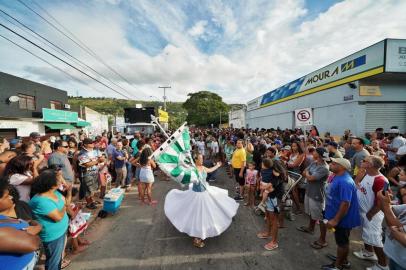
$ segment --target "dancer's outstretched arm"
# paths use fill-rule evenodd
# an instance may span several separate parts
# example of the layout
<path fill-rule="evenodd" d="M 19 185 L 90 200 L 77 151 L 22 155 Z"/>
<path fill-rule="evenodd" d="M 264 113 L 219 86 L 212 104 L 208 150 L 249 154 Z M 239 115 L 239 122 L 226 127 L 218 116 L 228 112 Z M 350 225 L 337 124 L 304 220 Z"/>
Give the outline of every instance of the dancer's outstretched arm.
<path fill-rule="evenodd" d="M 220 167 L 221 167 L 222 163 L 221 162 L 217 162 L 216 166 L 209 168 L 204 167 L 204 168 L 206 172 L 206 173 L 210 173 L 216 170 Z"/>

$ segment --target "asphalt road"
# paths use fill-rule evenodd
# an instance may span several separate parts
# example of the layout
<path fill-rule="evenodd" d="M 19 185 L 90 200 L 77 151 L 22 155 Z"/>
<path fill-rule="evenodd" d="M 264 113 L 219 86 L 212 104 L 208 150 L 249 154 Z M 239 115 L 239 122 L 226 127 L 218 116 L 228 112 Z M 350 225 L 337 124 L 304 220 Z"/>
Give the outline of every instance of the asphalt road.
<path fill-rule="evenodd" d="M 320 269 L 320 265 L 331 262 L 324 256 L 328 253 L 335 254 L 335 241 L 330 233 L 328 237 L 329 246 L 321 250 L 315 250 L 308 244 L 317 239 L 318 229 L 314 235 L 305 234 L 296 230 L 297 226 L 307 224 L 307 217 L 298 215 L 296 221 L 286 221 L 287 228 L 280 230 L 279 249 L 272 251 L 267 251 L 262 247 L 267 241 L 256 238 L 256 233 L 262 229 L 264 224 L 263 218 L 255 215 L 253 211 L 241 204 L 234 221 L 226 232 L 216 238 L 210 238 L 205 241 L 206 247 L 200 249 L 193 246 L 191 238 L 177 231 L 171 224 L 166 217 L 163 210 L 164 198 L 168 191 L 174 188 L 180 188 L 177 183 L 157 179 L 153 191 L 154 197 L 160 201 L 157 206 L 142 206 L 137 199 L 136 191 L 127 193 L 119 212 L 102 220 L 98 219 L 91 227 L 86 235 L 93 243 L 85 252 L 75 257 L 68 269 L 141 269 L 145 270 L 160 269 L 176 270 L 203 269 L 231 269 L 235 270 L 250 269 L 280 269 L 289 270 L 312 269 Z M 234 182 L 226 176 L 224 169 L 220 169 L 217 181 L 211 184 L 229 190 L 230 195 L 234 195 Z M 372 264 L 360 260 L 351 255 L 349 258 L 353 269 L 364 269 Z M 355 231 L 352 235 L 351 250 L 360 249 L 359 232 Z"/>

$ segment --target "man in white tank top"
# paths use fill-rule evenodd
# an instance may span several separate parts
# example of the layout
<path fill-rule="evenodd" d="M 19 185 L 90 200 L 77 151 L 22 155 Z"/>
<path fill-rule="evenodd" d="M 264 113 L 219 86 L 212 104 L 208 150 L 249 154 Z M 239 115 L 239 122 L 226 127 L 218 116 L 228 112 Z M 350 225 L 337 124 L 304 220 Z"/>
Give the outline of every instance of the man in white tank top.
<path fill-rule="evenodd" d="M 357 195 L 358 197 L 361 220 L 362 238 L 364 242 L 364 249 L 354 252 L 355 256 L 361 259 L 375 261 L 379 261 L 375 265 L 367 269 L 375 270 L 384 269 L 389 269 L 387 265 L 386 258 L 383 250 L 382 233 L 382 224 L 384 216 L 377 203 L 377 193 L 390 183 L 387 178 L 381 174 L 379 170 L 384 166 L 384 162 L 379 156 L 368 156 L 363 159 L 361 167 L 366 171 L 365 176 L 357 183 L 358 189 Z"/>

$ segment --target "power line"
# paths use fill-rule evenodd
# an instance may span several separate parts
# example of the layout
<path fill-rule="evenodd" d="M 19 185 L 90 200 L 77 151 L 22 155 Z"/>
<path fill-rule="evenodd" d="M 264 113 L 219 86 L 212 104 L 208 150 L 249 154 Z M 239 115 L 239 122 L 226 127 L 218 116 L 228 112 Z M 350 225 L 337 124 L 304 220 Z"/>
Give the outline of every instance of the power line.
<path fill-rule="evenodd" d="M 78 64 L 82 66 L 82 68 L 87 68 L 91 70 L 112 84 L 124 91 L 128 94 L 131 95 L 128 91 L 119 85 L 115 83 L 85 63 L 78 59 L 74 56 L 59 46 L 49 40 L 40 34 L 23 23 L 14 17 L 3 10 L 0 9 L 1 14 L 2 13 L 13 20 L 23 27 L 36 35 L 46 42 L 47 46 L 50 47 L 48 44 L 50 44 L 56 48 L 61 52 L 62 52 L 67 55 L 71 58 Z M 18 27 L 24 31 L 24 32 L 28 32 L 23 29 L 17 25 L 6 18 L 5 18 L 7 21 Z"/>
<path fill-rule="evenodd" d="M 59 67 L 51 63 L 45 59 L 37 55 L 26 48 L 20 45 L 8 38 L 0 34 L 0 38 L 1 37 L 18 47 L 35 57 L 48 64 L 59 71 L 62 72 L 71 78 L 83 84 L 88 86 L 85 82 L 75 77 Z M 98 92 L 97 90 L 91 87 L 89 87 L 93 90 L 97 92 Z"/>
<path fill-rule="evenodd" d="M 65 27 L 53 16 L 44 8 L 39 4 L 36 1 L 32 0 L 33 3 L 37 6 L 45 13 L 51 18 L 60 26 L 72 36 L 80 43 L 86 48 L 102 63 L 114 73 L 130 85 L 131 85 L 131 83 L 119 73 L 109 65 L 108 64 L 104 62 L 104 60 L 97 55 L 94 51 L 85 44 L 75 35 L 69 30 Z"/>
<path fill-rule="evenodd" d="M 16 35 L 38 48 L 52 56 L 76 70 L 95 81 L 101 84 L 118 94 L 126 98 L 131 99 L 131 98 L 123 94 L 112 88 L 103 82 L 97 79 L 76 67 L 62 59 L 56 55 L 52 53 L 35 43 L 23 36 L 13 30 L 1 23 L 0 22 L 0 26 L 11 32 Z"/>
<path fill-rule="evenodd" d="M 55 18 L 50 14 L 40 5 L 34 1 L 31 1 L 38 7 L 51 18 L 61 27 L 76 39 L 76 40 L 72 39 L 71 37 L 67 35 L 61 30 L 48 20 L 21 0 L 16 0 L 19 2 L 31 11 L 37 15 L 45 21 L 53 28 L 63 35 L 89 54 L 89 55 L 93 57 L 126 82 L 130 85 L 132 84 L 127 80 L 120 74 L 116 71 L 109 65 L 103 61 L 101 57 L 100 57 L 92 50 L 84 44 L 84 43 L 65 27 Z"/>

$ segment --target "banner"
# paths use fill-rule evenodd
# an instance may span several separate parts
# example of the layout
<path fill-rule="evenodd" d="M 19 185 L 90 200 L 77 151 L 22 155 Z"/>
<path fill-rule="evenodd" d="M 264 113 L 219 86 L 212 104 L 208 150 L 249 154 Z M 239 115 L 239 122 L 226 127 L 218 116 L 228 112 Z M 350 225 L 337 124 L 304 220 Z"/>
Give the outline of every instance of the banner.
<path fill-rule="evenodd" d="M 158 109 L 159 118 L 159 122 L 162 123 L 168 123 L 169 121 L 169 117 L 168 112 L 164 111 L 160 109 Z"/>
<path fill-rule="evenodd" d="M 160 169 L 174 180 L 179 183 L 183 184 L 187 184 L 191 182 L 198 181 L 198 173 L 193 161 L 191 153 L 191 148 L 189 131 L 185 123 L 160 147 L 152 154 L 158 164 Z"/>
<path fill-rule="evenodd" d="M 268 106 L 289 100 L 331 88 L 347 83 L 359 80 L 359 79 L 372 76 L 384 72 L 384 64 L 385 40 L 375 44 L 344 58 L 337 61 L 329 65 L 279 87 L 247 103 L 247 111 L 254 110 L 259 108 Z M 403 51 L 399 43 L 395 49 L 399 55 L 391 66 L 397 65 L 396 72 L 404 65 L 398 59 Z"/>

